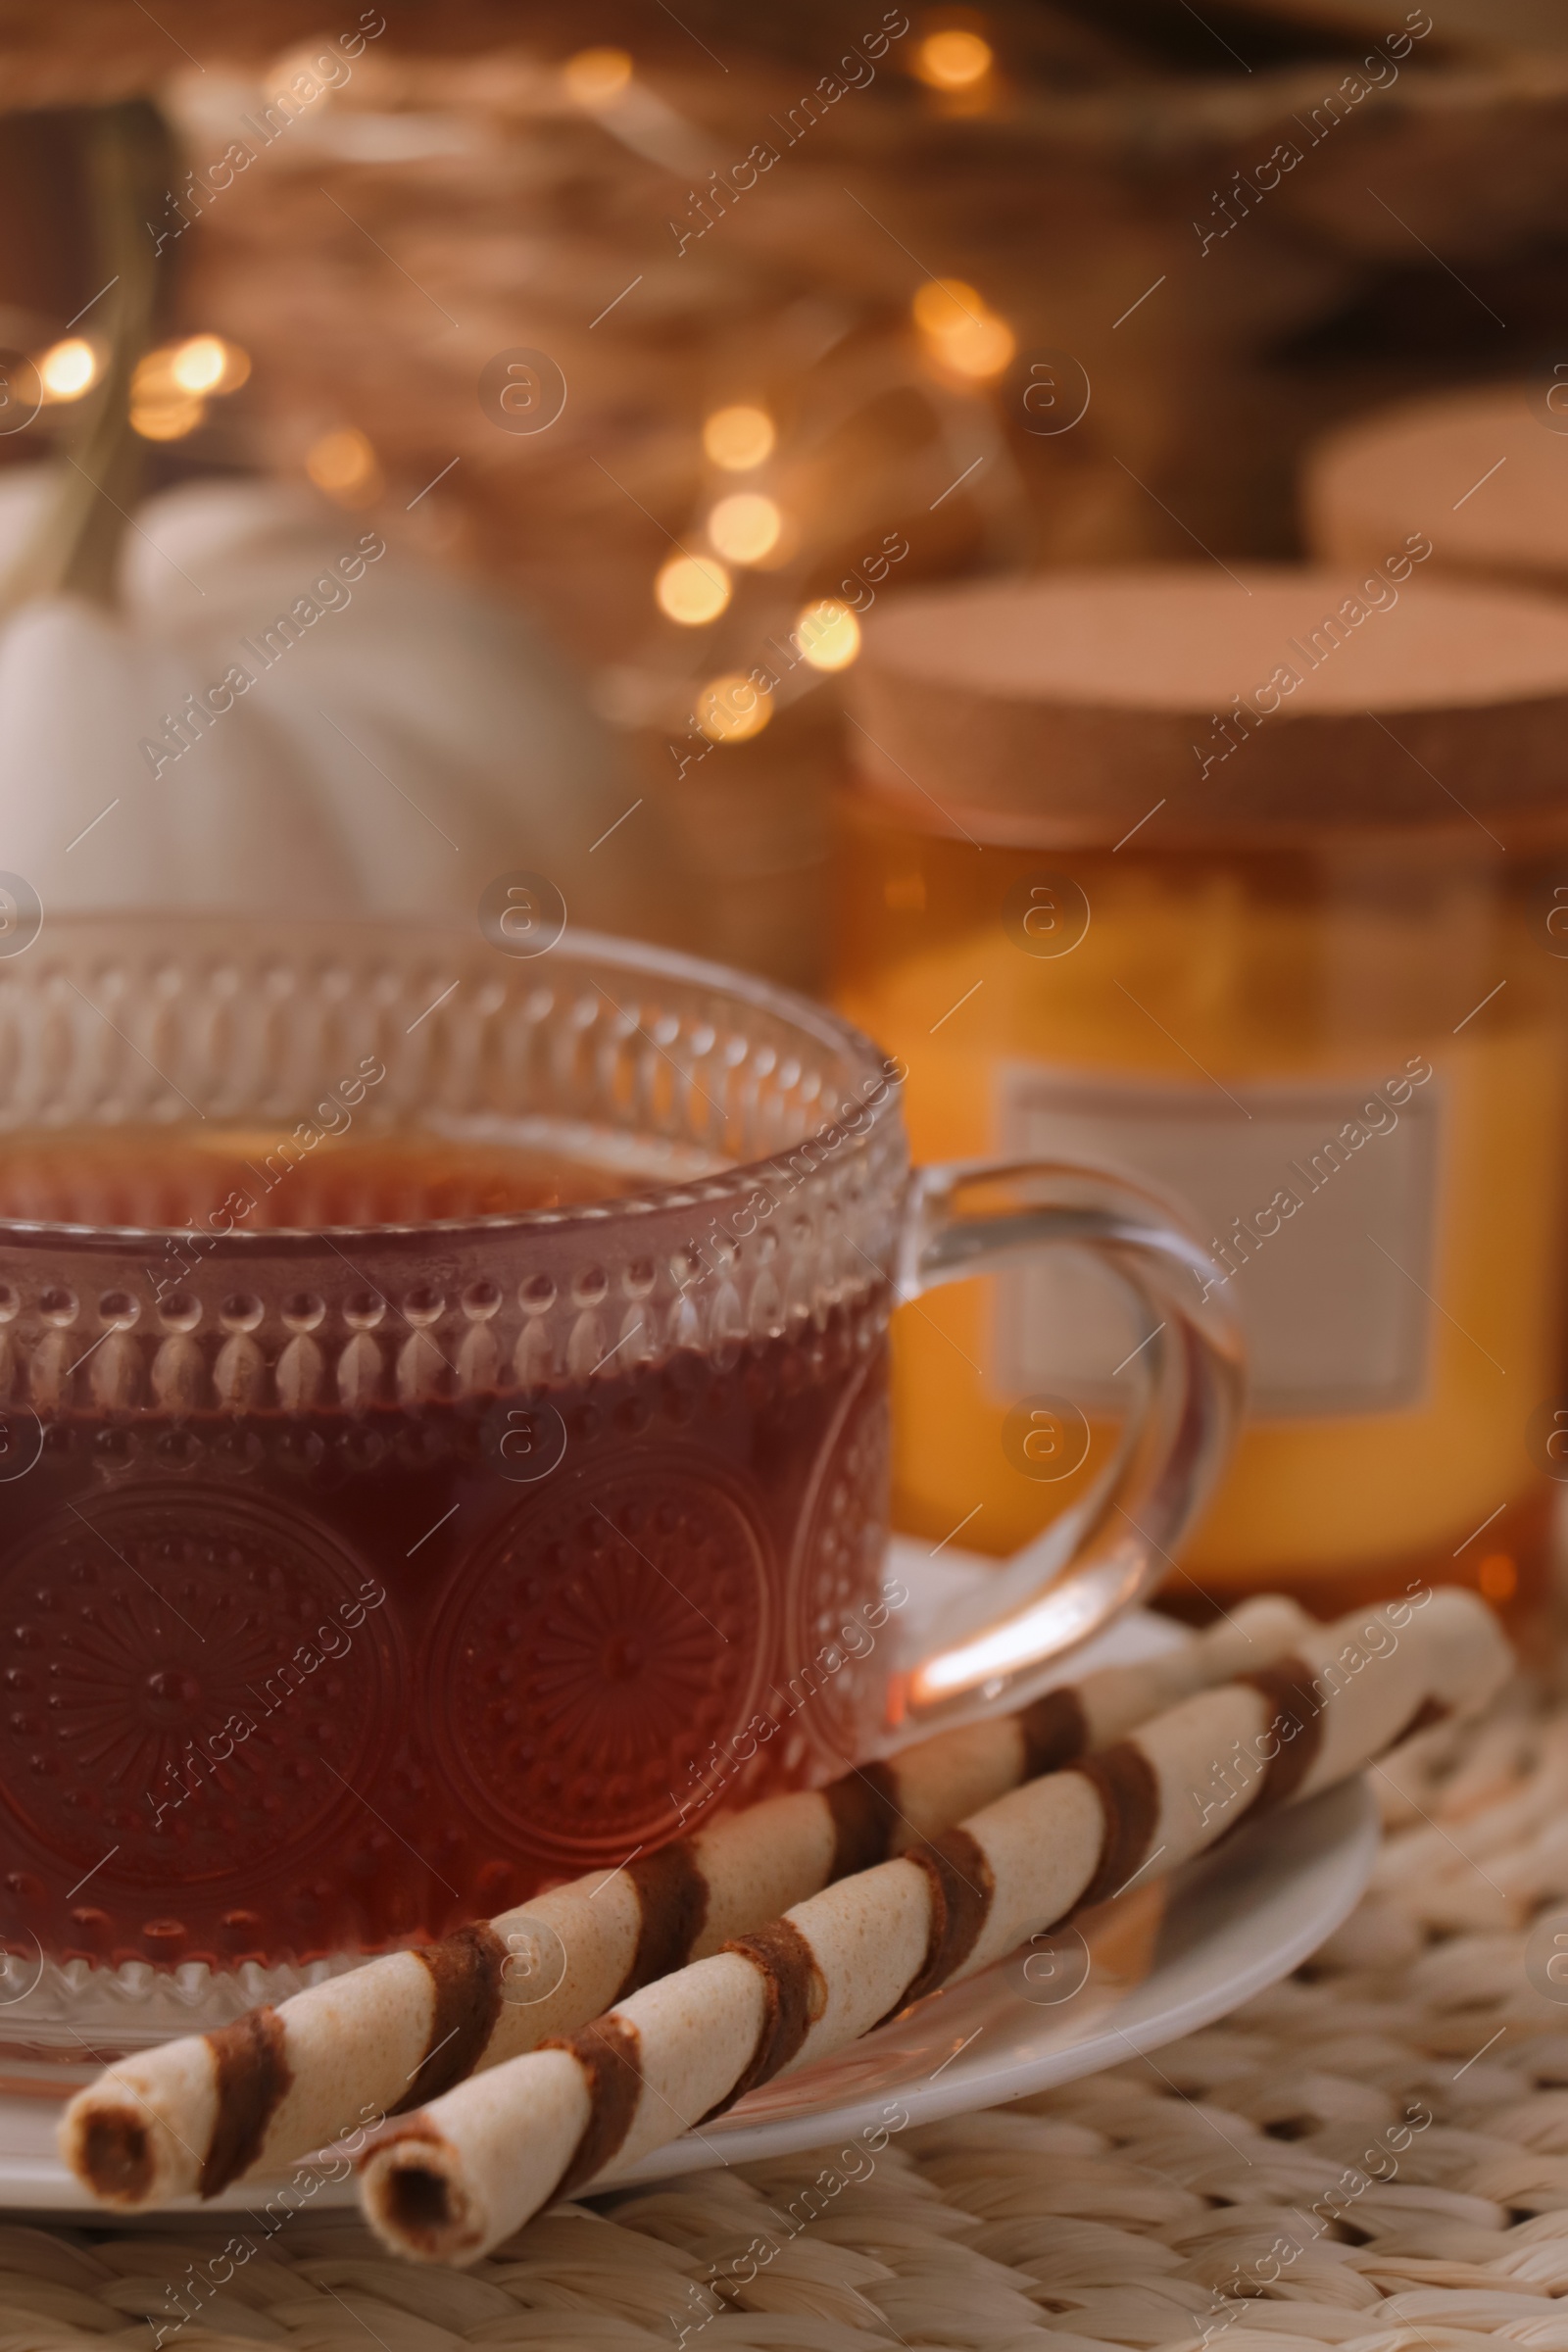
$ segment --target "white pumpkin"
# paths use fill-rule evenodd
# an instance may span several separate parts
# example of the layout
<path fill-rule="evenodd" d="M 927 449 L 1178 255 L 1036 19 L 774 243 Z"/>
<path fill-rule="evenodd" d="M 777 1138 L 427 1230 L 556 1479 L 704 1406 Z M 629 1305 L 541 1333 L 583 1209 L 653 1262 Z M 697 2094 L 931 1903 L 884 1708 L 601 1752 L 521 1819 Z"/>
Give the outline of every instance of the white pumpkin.
<path fill-rule="evenodd" d="M 685 933 L 679 874 L 657 811 L 629 778 L 618 750 L 546 647 L 516 614 L 386 547 L 374 524 L 270 482 L 221 478 L 176 487 L 139 507 L 121 546 L 118 607 L 57 593 L 24 604 L 0 623 L 0 869 L 21 875 L 53 908 L 188 907 L 314 914 L 403 911 L 472 918 L 485 886 L 505 871 L 536 870 L 558 885 L 574 923 L 666 939 Z M 0 568 L 37 526 L 60 476 L 42 465 L 0 479 Z"/>

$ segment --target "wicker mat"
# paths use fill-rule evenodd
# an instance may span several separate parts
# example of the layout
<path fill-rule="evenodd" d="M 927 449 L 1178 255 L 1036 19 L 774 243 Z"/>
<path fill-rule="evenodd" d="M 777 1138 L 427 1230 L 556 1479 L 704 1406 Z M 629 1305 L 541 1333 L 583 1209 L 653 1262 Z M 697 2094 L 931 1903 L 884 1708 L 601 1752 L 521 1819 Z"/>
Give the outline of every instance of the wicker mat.
<path fill-rule="evenodd" d="M 1229 2352 L 1290 2352 L 1297 2342 L 1366 2352 L 1459 2352 L 1489 2336 L 1568 2352 L 1568 1924 L 1550 1906 L 1568 1894 L 1568 1716 L 1547 1716 L 1518 1692 L 1476 1733 L 1430 1733 L 1376 1781 L 1391 1830 L 1372 1893 L 1309 1966 L 1222 2024 L 1128 2065 L 1005 2108 L 904 2132 L 851 2162 L 837 2151 L 704 2174 L 553 2210 L 473 2271 L 430 2271 L 386 2259 L 352 2220 L 302 2214 L 214 2291 L 215 2222 L 129 2232 L 0 2227 L 0 2352 L 111 2341 L 208 2352 L 266 2342 L 322 2352 L 453 2352 L 458 2344 L 622 2348 L 699 2344 L 709 2352 L 867 2352 L 878 2344 L 1068 2351 L 1220 2344 Z M 181 2292 L 194 2317 L 173 2331 Z"/>

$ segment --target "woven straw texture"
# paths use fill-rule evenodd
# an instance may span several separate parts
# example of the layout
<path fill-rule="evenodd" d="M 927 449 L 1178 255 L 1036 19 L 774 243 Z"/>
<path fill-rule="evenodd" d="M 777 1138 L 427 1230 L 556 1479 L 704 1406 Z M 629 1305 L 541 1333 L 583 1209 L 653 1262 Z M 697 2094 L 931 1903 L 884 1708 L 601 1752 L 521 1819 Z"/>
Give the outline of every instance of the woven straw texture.
<path fill-rule="evenodd" d="M 217 2289 L 208 2269 L 236 2220 L 130 2232 L 0 2227 L 0 2352 L 160 2340 L 196 2352 L 270 2343 L 316 2352 L 456 2352 L 457 2346 L 587 2347 L 591 2352 L 701 2343 L 704 2352 L 858 2352 L 886 2344 L 1064 2352 L 1221 2343 L 1227 2352 L 1289 2352 L 1299 2343 L 1374 2352 L 1464 2352 L 1485 2337 L 1568 2352 L 1568 1990 L 1549 1976 L 1554 1900 L 1568 1894 L 1568 1724 L 1516 1696 L 1478 1732 L 1430 1734 L 1375 1778 L 1390 1831 L 1372 1891 L 1308 1967 L 1223 2023 L 1141 2060 L 1004 2109 L 897 2132 L 877 2151 L 821 2153 L 705 2174 L 554 2209 L 470 2272 L 419 2269 L 385 2258 L 352 2220 L 299 2213 Z"/>

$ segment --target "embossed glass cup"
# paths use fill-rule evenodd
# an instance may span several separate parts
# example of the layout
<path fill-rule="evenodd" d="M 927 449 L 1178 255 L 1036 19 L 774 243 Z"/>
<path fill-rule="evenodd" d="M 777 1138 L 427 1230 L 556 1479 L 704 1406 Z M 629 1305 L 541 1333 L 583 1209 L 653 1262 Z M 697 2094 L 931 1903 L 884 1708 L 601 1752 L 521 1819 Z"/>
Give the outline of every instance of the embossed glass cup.
<path fill-rule="evenodd" d="M 828 1010 L 753 979 L 652 950 L 569 933 L 531 955 L 529 929 L 59 917 L 0 967 L 0 2034 L 11 2072 L 213 2024 L 359 1954 L 422 1937 L 668 1838 L 711 1808 L 830 1777 L 910 1731 L 1030 1695 L 1054 1659 L 1150 1588 L 1219 1467 L 1239 1385 L 1234 1337 L 1201 1292 L 1203 1259 L 1161 1202 L 1109 1176 L 1057 1165 L 908 1169 L 894 1067 Z M 921 1288 L 1061 1245 L 1094 1250 L 1135 1290 L 1148 1321 L 1144 1396 L 1102 1490 L 915 1659 L 901 1642 L 898 1590 L 885 1591 L 888 1316 Z M 1065 1399 L 1032 1399 L 1014 1441 L 1044 1477 L 1070 1466 L 1081 1419 Z"/>

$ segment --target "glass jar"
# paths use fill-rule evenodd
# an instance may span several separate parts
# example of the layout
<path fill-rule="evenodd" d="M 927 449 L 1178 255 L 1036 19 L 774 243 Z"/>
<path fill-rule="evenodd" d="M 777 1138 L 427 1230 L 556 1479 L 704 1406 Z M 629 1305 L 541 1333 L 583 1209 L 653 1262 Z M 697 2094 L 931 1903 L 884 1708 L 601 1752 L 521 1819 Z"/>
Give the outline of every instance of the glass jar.
<path fill-rule="evenodd" d="M 1249 572 L 1243 579 L 1165 571 L 1082 576 L 911 599 L 869 633 L 854 731 L 858 773 L 841 803 L 839 1004 L 908 1065 L 907 1111 L 916 1153 L 1092 1156 L 1181 1197 L 1208 1245 L 1212 1285 L 1239 1305 L 1252 1362 L 1249 1421 L 1230 1476 L 1173 1570 L 1173 1603 L 1266 1586 L 1296 1591 L 1322 1614 L 1422 1579 L 1470 1582 L 1500 1602 L 1540 1584 L 1562 1429 L 1556 1409 L 1568 984 L 1568 823 L 1551 731 L 1568 713 L 1568 612 L 1522 598 L 1428 587 L 1379 613 L 1362 584 L 1320 573 Z M 1066 1267 L 953 1289 L 898 1319 L 896 1518 L 913 1532 L 1005 1552 L 1085 1493 L 1111 1454 L 1137 1332 L 1092 1268 Z M 1004 1432 L 1022 1402 L 1062 1391 L 1088 1401 L 1087 1450 L 1061 1479 L 1009 1457 Z M 1367 616 L 1313 656 L 1323 616 L 1357 602 Z"/>
<path fill-rule="evenodd" d="M 1399 541 L 1434 513 L 1445 516 L 1430 562 L 1447 577 L 1562 593 L 1568 586 L 1568 486 L 1561 436 L 1568 431 L 1568 372 L 1546 363 L 1531 380 L 1451 386 L 1343 420 L 1308 448 L 1300 470 L 1299 501 L 1306 543 L 1324 564 L 1352 567 Z"/>

